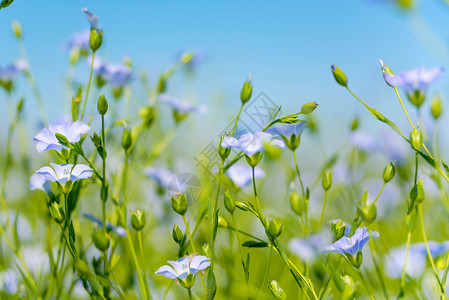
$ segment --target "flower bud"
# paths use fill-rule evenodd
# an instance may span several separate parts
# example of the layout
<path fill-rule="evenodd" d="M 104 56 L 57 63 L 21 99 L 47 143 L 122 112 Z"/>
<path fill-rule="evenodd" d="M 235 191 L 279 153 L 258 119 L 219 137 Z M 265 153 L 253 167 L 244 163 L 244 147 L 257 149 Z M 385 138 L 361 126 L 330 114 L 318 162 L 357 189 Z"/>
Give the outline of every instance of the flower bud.
<path fill-rule="evenodd" d="M 139 114 L 139 115 L 143 120 L 143 125 L 145 128 L 149 128 L 153 123 L 155 119 L 156 115 L 156 111 L 150 106 L 140 109 Z"/>
<path fill-rule="evenodd" d="M 100 251 L 104 252 L 105 251 L 109 248 L 110 242 L 110 235 L 107 233 L 102 229 L 96 229 L 93 234 L 92 237 L 95 247 Z"/>
<path fill-rule="evenodd" d="M 345 255 L 347 259 L 347 260 L 353 267 L 358 268 L 360 267 L 363 260 L 363 256 L 361 251 L 359 250 L 355 256 L 351 255 L 353 254 L 346 253 Z"/>
<path fill-rule="evenodd" d="M 441 95 L 434 96 L 431 102 L 431 113 L 434 119 L 435 120 L 436 120 L 441 116 L 442 112 L 442 100 Z"/>
<path fill-rule="evenodd" d="M 300 194 L 295 191 L 291 191 L 289 198 L 289 200 L 291 208 L 296 215 L 301 216 L 302 216 L 304 209 L 304 205 L 301 199 L 301 198 Z"/>
<path fill-rule="evenodd" d="M 183 216 L 186 212 L 188 208 L 188 204 L 187 199 L 185 194 L 181 194 L 177 193 L 179 194 L 175 194 L 170 198 L 170 202 L 174 211 L 179 214 Z"/>
<path fill-rule="evenodd" d="M 333 74 L 335 79 L 339 85 L 340 84 L 342 86 L 347 87 L 347 78 L 344 72 L 339 68 L 335 65 L 332 65 L 331 68 Z"/>
<path fill-rule="evenodd" d="M 50 213 L 52 217 L 58 224 L 62 224 L 64 220 L 64 212 L 61 206 L 56 202 L 52 202 L 50 206 Z"/>
<path fill-rule="evenodd" d="M 223 138 L 227 136 L 227 134 L 223 134 L 220 139 L 220 141 L 218 147 L 218 153 L 222 160 L 226 160 L 226 158 L 230 155 L 231 151 L 231 148 L 226 148 L 222 147 L 222 144 Z"/>
<path fill-rule="evenodd" d="M 247 102 L 248 102 L 251 97 L 252 93 L 251 74 L 250 74 L 247 80 L 243 85 L 240 96 L 242 104 L 243 105 Z"/>
<path fill-rule="evenodd" d="M 409 100 L 412 104 L 418 108 L 423 104 L 426 96 L 423 92 L 419 90 L 416 90 L 412 93 L 407 93 L 407 96 Z"/>
<path fill-rule="evenodd" d="M 413 204 L 414 203 L 421 203 L 424 201 L 425 197 L 423 185 L 423 181 L 424 180 L 420 179 L 410 192 L 410 198 Z"/>
<path fill-rule="evenodd" d="M 311 113 L 317 108 L 318 104 L 315 102 L 310 102 L 312 103 L 307 103 L 302 106 L 301 111 L 300 113 L 305 115 L 309 115 Z"/>
<path fill-rule="evenodd" d="M 359 118 L 357 117 L 355 117 L 351 123 L 350 128 L 351 132 L 352 131 L 358 130 L 357 129 L 359 126 Z"/>
<path fill-rule="evenodd" d="M 285 300 L 287 299 L 287 295 L 276 280 L 271 280 L 268 285 L 268 287 L 272 294 L 275 299 L 280 300 Z"/>
<path fill-rule="evenodd" d="M 330 226 L 332 232 L 335 238 L 335 240 L 339 240 L 340 238 L 344 236 L 346 230 L 346 226 L 340 218 L 339 220 L 332 222 Z"/>
<path fill-rule="evenodd" d="M 218 226 L 221 227 L 227 228 L 229 225 L 226 219 L 220 216 L 218 216 Z"/>
<path fill-rule="evenodd" d="M 395 173 L 395 164 L 396 163 L 392 162 L 386 166 L 383 172 L 383 179 L 384 183 L 386 183 L 388 182 L 394 177 Z"/>
<path fill-rule="evenodd" d="M 227 188 L 224 193 L 224 203 L 227 210 L 232 214 L 234 213 L 236 206 L 234 198 L 230 191 Z"/>
<path fill-rule="evenodd" d="M 412 131 L 410 133 L 410 141 L 411 145 L 414 150 L 420 150 L 421 146 L 422 148 L 423 140 L 423 135 L 421 130 L 414 126 Z"/>
<path fill-rule="evenodd" d="M 16 38 L 21 38 L 22 36 L 22 29 L 21 25 L 19 21 L 16 20 L 12 22 L 12 30 Z"/>
<path fill-rule="evenodd" d="M 270 240 L 273 240 L 277 238 L 282 233 L 283 225 L 278 220 L 270 219 L 267 223 L 265 229 L 265 231 Z"/>
<path fill-rule="evenodd" d="M 203 244 L 202 248 L 203 252 L 203 256 L 204 255 L 208 257 L 212 257 L 212 255 L 210 245 L 209 243 L 205 243 L 206 244 Z"/>
<path fill-rule="evenodd" d="M 365 222 L 370 223 L 374 221 L 376 219 L 377 215 L 377 207 L 375 203 L 368 203 L 370 204 L 366 204 L 360 209 L 362 218 Z"/>
<path fill-rule="evenodd" d="M 262 158 L 262 152 L 258 152 L 252 155 L 246 155 L 245 153 L 245 157 L 248 164 L 253 168 L 257 166 L 261 160 Z"/>
<path fill-rule="evenodd" d="M 99 114 L 103 116 L 107 113 L 108 109 L 108 102 L 104 94 L 102 94 L 99 98 L 97 104 L 97 110 Z"/>
<path fill-rule="evenodd" d="M 103 30 L 99 30 L 97 31 L 96 29 L 92 28 L 90 33 L 89 42 L 90 47 L 93 52 L 97 51 L 101 46 L 102 42 L 103 32 Z"/>
<path fill-rule="evenodd" d="M 195 278 L 193 274 L 191 273 L 190 272 L 184 280 L 179 278 L 178 279 L 178 280 L 182 287 L 183 287 L 187 289 L 193 288 L 192 287 L 194 283 Z"/>
<path fill-rule="evenodd" d="M 146 223 L 145 210 L 138 210 L 136 211 L 131 211 L 131 224 L 134 229 L 138 231 L 141 231 L 144 227 Z"/>
<path fill-rule="evenodd" d="M 158 84 L 157 87 L 157 93 L 160 94 L 164 93 L 166 89 L 166 75 L 162 74 L 159 78 Z"/>
<path fill-rule="evenodd" d="M 246 203 L 238 201 L 235 201 L 236 207 L 243 211 L 250 211 L 251 209 Z"/>
<path fill-rule="evenodd" d="M 286 146 L 292 151 L 294 151 L 299 147 L 300 143 L 300 135 L 292 134 L 289 138 L 282 135 L 281 136 Z"/>
<path fill-rule="evenodd" d="M 327 191 L 331 188 L 332 184 L 332 171 L 330 170 L 325 170 L 323 174 L 322 182 L 322 186 L 325 191 Z"/>
<path fill-rule="evenodd" d="M 84 260 L 78 259 L 75 263 L 75 269 L 82 275 L 88 275 L 90 274 L 90 270 L 88 265 Z"/>
<path fill-rule="evenodd" d="M 122 138 L 122 147 L 126 150 L 127 150 L 131 147 L 132 143 L 132 139 L 131 130 L 129 129 L 124 129 L 123 135 Z"/>
<path fill-rule="evenodd" d="M 173 239 L 177 244 L 181 245 L 182 242 L 184 238 L 184 234 L 183 233 L 177 224 L 175 224 L 172 231 L 172 235 Z"/>
<path fill-rule="evenodd" d="M 351 300 L 355 299 L 356 286 L 353 279 L 348 275 L 344 275 L 346 276 L 342 276 L 341 278 L 343 282 L 343 288 L 342 292 L 341 297 L 342 300 Z"/>

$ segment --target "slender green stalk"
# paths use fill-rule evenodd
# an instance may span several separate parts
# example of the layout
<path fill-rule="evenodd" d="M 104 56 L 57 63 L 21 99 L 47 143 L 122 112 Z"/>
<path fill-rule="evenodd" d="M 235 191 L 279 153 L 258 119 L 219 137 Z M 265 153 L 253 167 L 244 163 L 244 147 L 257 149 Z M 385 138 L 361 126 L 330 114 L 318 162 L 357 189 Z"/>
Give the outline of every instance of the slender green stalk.
<path fill-rule="evenodd" d="M 380 282 L 385 299 L 387 300 L 389 299 L 386 287 L 383 276 L 378 263 L 375 257 L 374 252 L 374 240 L 371 239 L 370 244 L 370 251 L 371 255 L 379 281 Z"/>
<path fill-rule="evenodd" d="M 188 290 L 189 299 L 192 300 L 193 299 L 192 296 L 191 288 L 186 289 Z"/>
<path fill-rule="evenodd" d="M 374 300 L 375 299 L 373 295 L 371 293 L 369 287 L 368 289 L 368 285 L 360 269 L 361 268 L 357 268 L 358 273 L 363 284 L 366 290 L 369 295 L 370 299 Z"/>
<path fill-rule="evenodd" d="M 90 90 L 92 76 L 93 70 L 94 61 L 95 57 L 95 51 L 93 51 L 92 56 L 92 58 L 90 70 L 88 84 L 86 90 L 85 100 L 83 104 L 83 107 L 81 116 L 81 120 L 83 120 L 85 112 L 87 102 L 89 93 L 89 88 Z"/>
<path fill-rule="evenodd" d="M 268 262 L 266 266 L 265 272 L 262 284 L 259 294 L 259 299 L 261 299 L 261 297 L 264 287 L 265 286 L 268 274 L 271 263 L 272 255 L 273 251 L 273 247 L 270 247 L 269 258 L 268 257 Z"/>
<path fill-rule="evenodd" d="M 137 273 L 140 291 L 141 299 L 150 299 L 151 295 L 147 295 L 146 292 L 146 288 L 143 279 L 140 265 L 138 260 L 137 257 L 133 242 L 131 237 L 131 233 L 127 227 L 125 228 L 127 235 L 128 245 L 130 250 L 132 259 L 137 270 Z"/>
<path fill-rule="evenodd" d="M 397 88 L 395 86 L 394 89 L 399 100 L 405 114 L 412 128 L 414 127 L 412 122 L 406 109 L 404 105 L 400 95 Z"/>
<path fill-rule="evenodd" d="M 379 198 L 386 184 L 386 182 L 384 182 L 375 199 L 373 202 L 373 204 L 375 204 Z"/>
<path fill-rule="evenodd" d="M 237 117 L 236 117 L 234 125 L 230 136 L 233 136 L 235 132 L 240 116 L 244 106 L 243 102 L 238 113 Z"/>
<path fill-rule="evenodd" d="M 216 196 L 213 208 L 213 228 L 215 229 L 216 226 L 218 226 L 218 218 L 216 219 L 215 217 L 217 212 L 218 206 L 218 201 L 220 192 L 221 184 L 221 177 L 223 173 L 224 160 L 222 160 L 220 164 L 219 171 L 218 180 L 218 184 Z M 215 259 L 215 244 L 216 236 L 213 234 L 212 242 L 211 247 L 211 251 L 213 263 L 214 263 Z"/>
<path fill-rule="evenodd" d="M 265 220 L 262 212 L 260 203 L 258 197 L 256 185 L 255 172 L 255 167 L 252 167 L 252 176 L 253 190 L 255 198 L 256 206 L 260 218 L 263 219 L 263 224 L 265 221 Z"/>
<path fill-rule="evenodd" d="M 405 274 L 408 258 L 410 246 L 410 244 L 412 232 L 408 231 L 407 235 L 406 250 L 405 258 L 404 263 L 401 274 L 401 293 L 399 294 L 403 294 L 404 293 L 405 285 Z"/>
<path fill-rule="evenodd" d="M 298 179 L 300 183 L 301 189 L 303 196 L 304 198 L 305 194 L 305 191 L 303 183 L 301 177 L 299 167 L 297 160 L 296 154 L 295 151 L 292 151 L 294 159 L 296 172 L 298 177 Z"/>
<path fill-rule="evenodd" d="M 308 199 L 306 199 L 306 194 L 303 183 L 301 177 L 299 168 L 299 164 L 298 164 L 296 155 L 295 151 L 292 151 L 295 164 L 296 173 L 299 181 L 300 183 L 302 195 L 302 199 L 304 203 L 304 226 L 305 234 L 307 235 L 309 230 L 308 227 Z M 323 207 L 323 213 L 324 211 L 324 205 Z"/>
<path fill-rule="evenodd" d="M 140 253 L 141 259 L 142 267 L 144 266 L 144 258 L 143 247 L 141 231 L 137 231 L 138 240 Z M 147 295 L 150 295 L 146 273 L 145 268 L 142 268 L 143 278 L 144 279 L 145 287 Z"/>
<path fill-rule="evenodd" d="M 422 206 L 420 203 L 417 208 L 420 220 L 422 234 L 426 248 L 427 254 L 433 271 L 437 280 L 439 287 L 440 298 L 445 300 L 444 291 L 444 287 L 441 282 L 439 275 L 433 260 L 432 255 L 430 251 L 426 234 L 425 229 L 424 221 L 423 219 Z"/>
<path fill-rule="evenodd" d="M 319 223 L 321 225 L 323 220 L 325 209 L 327 199 L 328 191 L 326 190 L 325 189 L 323 204 L 322 210 Z"/>

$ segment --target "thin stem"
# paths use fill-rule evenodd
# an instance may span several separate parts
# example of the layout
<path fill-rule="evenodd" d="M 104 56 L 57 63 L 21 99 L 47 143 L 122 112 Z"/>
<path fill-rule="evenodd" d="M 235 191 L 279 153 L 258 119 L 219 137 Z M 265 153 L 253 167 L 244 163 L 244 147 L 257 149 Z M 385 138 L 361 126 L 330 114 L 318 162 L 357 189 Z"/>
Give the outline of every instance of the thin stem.
<path fill-rule="evenodd" d="M 414 126 L 405 107 L 399 93 L 397 88 L 395 86 L 394 89 L 398 98 L 403 109 L 412 128 L 414 127 Z"/>
<path fill-rule="evenodd" d="M 144 259 L 143 248 L 142 238 L 141 231 L 138 231 L 137 233 L 139 246 L 140 254 L 141 258 L 142 266 L 143 267 L 144 263 Z M 142 267 L 143 278 L 145 283 L 145 287 L 147 295 L 150 295 L 150 293 L 147 280 L 145 268 L 143 268 Z"/>
<path fill-rule="evenodd" d="M 304 198 L 305 194 L 305 191 L 303 183 L 301 177 L 299 167 L 297 160 L 297 159 L 295 151 L 292 151 L 294 159 L 296 171 L 300 184 L 303 196 Z"/>
<path fill-rule="evenodd" d="M 405 274 L 408 258 L 410 246 L 412 232 L 408 231 L 407 235 L 406 250 L 405 258 L 404 263 L 401 274 L 401 295 L 404 291 L 405 285 Z"/>
<path fill-rule="evenodd" d="M 255 167 L 252 167 L 252 179 L 254 195 L 255 197 L 256 207 L 261 218 L 262 218 L 263 214 L 262 213 L 261 206 L 258 197 L 256 185 L 255 172 Z"/>
<path fill-rule="evenodd" d="M 323 205 L 321 214 L 319 224 L 321 225 L 323 220 L 325 209 L 327 197 L 328 192 L 329 191 L 325 190 L 324 197 Z"/>
<path fill-rule="evenodd" d="M 366 290 L 369 295 L 370 299 L 374 300 L 375 299 L 373 295 L 371 293 L 369 289 L 366 281 L 360 269 L 361 268 L 357 268 L 357 270 L 359 274 L 361 280 Z"/>
<path fill-rule="evenodd" d="M 420 203 L 417 208 L 418 208 L 418 210 L 421 226 L 421 230 L 426 248 L 427 254 L 431 264 L 431 266 L 437 280 L 440 290 L 440 295 L 441 299 L 444 299 L 444 288 L 440 280 L 437 269 L 436 268 L 430 251 L 426 234 L 425 229 L 422 210 L 422 206 Z"/>
<path fill-rule="evenodd" d="M 307 236 L 308 232 L 308 199 L 306 199 L 306 195 L 303 183 L 301 177 L 296 155 L 295 151 L 292 151 L 294 159 L 296 172 L 300 183 L 302 194 L 302 199 L 304 203 L 304 227 L 305 233 Z M 323 207 L 323 213 L 324 211 L 324 205 Z M 321 220 L 320 223 L 321 225 Z"/>
<path fill-rule="evenodd" d="M 381 270 L 380 270 L 378 262 L 376 260 L 374 253 L 374 240 L 371 240 L 370 243 L 370 251 L 371 255 L 375 268 L 377 274 L 380 282 L 381 284 L 382 290 L 384 294 L 385 299 L 387 300 L 389 299 L 384 280 L 382 274 Z"/>
<path fill-rule="evenodd" d="M 375 204 L 380 196 L 386 184 L 386 182 L 384 182 L 381 188 L 382 189 L 380 189 L 378 194 L 373 202 L 373 204 Z"/>
<path fill-rule="evenodd" d="M 137 273 L 140 290 L 141 298 L 146 299 L 150 299 L 148 298 L 152 296 L 146 294 L 146 290 L 141 271 L 140 272 L 141 269 L 136 253 L 131 236 L 131 233 L 128 228 L 125 228 L 127 235 L 128 244 L 130 249 L 132 258 L 135 266 L 138 271 Z"/>
<path fill-rule="evenodd" d="M 273 251 L 273 247 L 270 247 L 269 257 L 268 262 L 266 266 L 265 272 L 261 288 L 259 294 L 259 299 L 261 299 L 261 296 L 267 279 L 268 273 L 271 263 L 272 255 Z"/>
<path fill-rule="evenodd" d="M 191 288 L 186 289 L 188 290 L 189 299 L 192 300 L 193 299 L 192 296 Z"/>
<path fill-rule="evenodd" d="M 233 136 L 235 132 L 240 116 L 244 106 L 243 102 L 242 104 L 239 111 L 234 124 L 233 129 L 230 136 Z"/>
<path fill-rule="evenodd" d="M 91 85 L 91 81 L 92 77 L 93 67 L 95 56 L 96 51 L 93 51 L 92 55 L 92 59 L 91 64 L 89 77 L 88 84 L 86 90 L 85 100 L 83 104 L 83 107 L 81 116 L 81 120 L 83 120 L 85 112 L 86 105 L 88 98 L 89 90 Z"/>

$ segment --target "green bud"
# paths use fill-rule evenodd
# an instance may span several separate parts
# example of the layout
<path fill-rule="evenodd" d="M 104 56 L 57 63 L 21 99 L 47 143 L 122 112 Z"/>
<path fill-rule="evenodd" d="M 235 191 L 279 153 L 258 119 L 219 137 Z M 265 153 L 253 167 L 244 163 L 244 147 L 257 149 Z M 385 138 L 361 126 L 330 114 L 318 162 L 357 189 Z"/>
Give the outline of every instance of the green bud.
<path fill-rule="evenodd" d="M 71 155 L 71 151 L 69 149 L 63 148 L 62 148 L 60 152 L 62 158 L 66 161 L 68 161 L 69 160 Z"/>
<path fill-rule="evenodd" d="M 416 90 L 412 93 L 407 93 L 407 96 L 409 100 L 412 104 L 418 108 L 424 103 L 426 95 L 422 92 L 420 90 Z"/>
<path fill-rule="evenodd" d="M 222 147 L 222 142 L 225 136 L 226 138 L 227 134 L 223 134 L 220 139 L 220 141 L 218 147 L 218 153 L 222 160 L 226 160 L 226 158 L 230 155 L 231 151 L 231 148 L 226 148 Z"/>
<path fill-rule="evenodd" d="M 226 189 L 224 193 L 224 203 L 227 210 L 232 214 L 234 213 L 236 206 L 234 198 L 232 194 L 229 190 L 230 189 Z"/>
<path fill-rule="evenodd" d="M 301 198 L 300 194 L 295 191 L 291 191 L 289 198 L 289 200 L 291 208 L 296 215 L 301 216 L 302 216 L 304 209 L 304 205 L 301 199 Z"/>
<path fill-rule="evenodd" d="M 70 180 L 63 184 L 62 184 L 58 182 L 57 183 L 58 188 L 61 192 L 62 193 L 66 195 L 72 190 L 73 182 Z"/>
<path fill-rule="evenodd" d="M 20 115 L 22 113 L 24 101 L 24 98 L 21 98 L 16 107 L 17 109 L 17 114 Z"/>
<path fill-rule="evenodd" d="M 414 7 L 415 1 L 416 0 L 396 0 L 396 4 L 402 9 L 406 10 L 410 10 Z"/>
<path fill-rule="evenodd" d="M 133 228 L 137 231 L 141 231 L 144 227 L 146 223 L 145 210 L 138 210 L 136 211 L 131 211 L 131 224 Z"/>
<path fill-rule="evenodd" d="M 175 110 L 173 110 L 173 117 L 175 122 L 178 123 L 182 122 L 188 115 L 188 113 L 182 112 Z"/>
<path fill-rule="evenodd" d="M 55 137 L 56 137 L 59 143 L 67 147 L 71 144 L 70 143 L 67 138 L 67 136 L 66 138 L 63 134 L 57 133 L 55 133 Z"/>
<path fill-rule="evenodd" d="M 227 221 L 227 220 L 220 216 L 218 216 L 218 226 L 221 227 L 227 228 L 229 225 Z"/>
<path fill-rule="evenodd" d="M 117 99 L 121 98 L 121 97 L 123 94 L 123 87 L 113 87 L 112 91 L 113 95 L 114 98 Z"/>
<path fill-rule="evenodd" d="M 184 65 L 188 64 L 192 61 L 195 56 L 196 55 L 192 52 L 186 52 L 182 53 L 179 59 L 179 62 Z"/>
<path fill-rule="evenodd" d="M 394 177 L 395 173 L 395 164 L 396 163 L 392 162 L 386 166 L 383 172 L 383 179 L 384 183 L 386 183 L 390 181 Z"/>
<path fill-rule="evenodd" d="M 356 286 L 353 279 L 348 275 L 344 275 L 346 276 L 342 276 L 341 278 L 343 282 L 343 290 L 341 295 L 341 299 L 344 300 L 351 300 L 355 299 Z"/>
<path fill-rule="evenodd" d="M 16 20 L 12 22 L 12 30 L 16 38 L 21 38 L 22 36 L 22 29 L 21 25 L 19 21 Z"/>
<path fill-rule="evenodd" d="M 301 114 L 308 115 L 311 113 L 317 108 L 318 104 L 315 102 L 310 102 L 312 103 L 307 103 L 302 106 L 301 110 Z"/>
<path fill-rule="evenodd" d="M 376 219 L 377 215 L 377 207 L 375 203 L 368 203 L 370 204 L 366 204 L 361 208 L 360 212 L 361 211 L 362 218 L 365 222 L 370 223 L 374 221 Z"/>
<path fill-rule="evenodd" d="M 273 240 L 277 238 L 282 233 L 283 225 L 278 220 L 270 219 L 267 223 L 265 229 L 265 231 L 270 240 Z"/>
<path fill-rule="evenodd" d="M 342 86 L 347 87 L 347 78 L 344 72 L 339 68 L 335 65 L 332 65 L 331 68 L 333 74 L 335 79 L 339 85 L 340 84 Z"/>
<path fill-rule="evenodd" d="M 90 270 L 88 265 L 84 260 L 78 259 L 75 263 L 75 269 L 82 275 L 86 275 L 86 276 L 90 274 Z"/>
<path fill-rule="evenodd" d="M 157 93 L 160 94 L 165 92 L 166 88 L 166 77 L 163 73 L 159 78 L 158 84 L 157 87 Z"/>
<path fill-rule="evenodd" d="M 355 117 L 351 123 L 350 128 L 351 131 L 355 131 L 359 126 L 359 118 L 357 117 Z"/>
<path fill-rule="evenodd" d="M 177 244 L 181 245 L 184 237 L 184 235 L 183 233 L 177 224 L 175 224 L 172 231 L 172 235 L 173 239 Z"/>
<path fill-rule="evenodd" d="M 262 152 L 258 152 L 252 155 L 246 155 L 245 153 L 245 157 L 248 164 L 253 168 L 257 166 L 261 160 L 262 158 Z"/>
<path fill-rule="evenodd" d="M 250 74 L 247 80 L 243 85 L 240 96 L 242 104 L 243 105 L 250 100 L 252 93 L 251 74 Z"/>
<path fill-rule="evenodd" d="M 422 148 L 423 140 L 423 135 L 421 130 L 414 126 L 412 131 L 410 133 L 410 141 L 411 145 L 414 150 L 420 150 L 421 146 Z"/>
<path fill-rule="evenodd" d="M 123 133 L 122 140 L 122 147 L 126 150 L 127 150 L 131 147 L 132 143 L 132 139 L 131 130 L 126 128 L 125 128 Z"/>
<path fill-rule="evenodd" d="M 346 226 L 341 219 L 340 220 L 332 222 L 330 226 L 332 232 L 335 238 L 335 240 L 339 240 L 340 238 L 344 236 L 346 230 Z"/>
<path fill-rule="evenodd" d="M 360 267 L 363 260 L 363 256 L 361 251 L 359 250 L 355 256 L 352 255 L 348 253 L 345 255 L 348 261 L 353 267 L 358 268 Z"/>
<path fill-rule="evenodd" d="M 93 52 L 97 51 L 101 46 L 102 42 L 103 32 L 103 30 L 99 30 L 97 31 L 96 29 L 92 28 L 90 33 L 89 42 L 90 47 Z"/>
<path fill-rule="evenodd" d="M 322 182 L 322 186 L 325 191 L 327 191 L 331 188 L 332 184 L 332 171 L 330 170 L 325 170 L 323 174 Z"/>
<path fill-rule="evenodd" d="M 250 211 L 251 209 L 246 203 L 238 201 L 235 201 L 236 207 L 243 211 Z"/>
<path fill-rule="evenodd" d="M 194 283 L 195 278 L 193 274 L 191 273 L 190 272 L 184 280 L 178 278 L 178 280 L 182 287 L 183 287 L 187 289 L 193 288 L 192 287 Z"/>
<path fill-rule="evenodd" d="M 103 116 L 107 113 L 108 109 L 108 102 L 104 94 L 102 94 L 99 98 L 97 104 L 97 110 L 99 114 Z"/>
<path fill-rule="evenodd" d="M 102 252 L 106 251 L 109 247 L 110 243 L 110 235 L 102 229 L 97 229 L 95 230 L 94 231 L 92 237 L 94 244 L 97 249 Z"/>
<path fill-rule="evenodd" d="M 96 148 L 100 146 L 101 146 L 101 139 L 97 133 L 95 131 L 92 137 L 91 135 L 92 144 L 93 143 Z"/>
<path fill-rule="evenodd" d="M 139 115 L 143 120 L 143 125 L 145 128 L 149 128 L 153 123 L 155 119 L 156 115 L 156 111 L 150 106 L 140 109 L 139 114 Z"/>
<path fill-rule="evenodd" d="M 64 220 L 64 212 L 61 206 L 56 202 L 52 202 L 50 206 L 50 213 L 52 217 L 58 224 L 62 224 Z"/>
<path fill-rule="evenodd" d="M 275 299 L 280 300 L 285 300 L 287 299 L 287 295 L 276 280 L 271 280 L 268 285 L 268 287 L 272 294 Z"/>
<path fill-rule="evenodd" d="M 174 211 L 179 214 L 183 216 L 186 212 L 188 208 L 188 204 L 187 199 L 185 194 L 181 194 L 177 193 L 179 194 L 175 194 L 170 198 L 170 202 Z"/>
<path fill-rule="evenodd" d="M 206 244 L 203 244 L 202 248 L 203 252 L 203 256 L 204 255 L 208 257 L 212 257 L 212 255 L 210 245 L 209 243 L 205 243 Z"/>
<path fill-rule="evenodd" d="M 292 134 L 289 138 L 281 135 L 281 137 L 288 148 L 292 151 L 294 151 L 299 147 L 300 143 L 300 135 Z"/>
<path fill-rule="evenodd" d="M 434 119 L 436 120 L 441 116 L 442 112 L 442 100 L 441 95 L 434 96 L 431 102 L 431 113 Z"/>
<path fill-rule="evenodd" d="M 424 201 L 425 197 L 423 185 L 423 181 L 424 180 L 420 179 L 410 192 L 410 198 L 413 204 L 414 203 L 421 203 Z"/>

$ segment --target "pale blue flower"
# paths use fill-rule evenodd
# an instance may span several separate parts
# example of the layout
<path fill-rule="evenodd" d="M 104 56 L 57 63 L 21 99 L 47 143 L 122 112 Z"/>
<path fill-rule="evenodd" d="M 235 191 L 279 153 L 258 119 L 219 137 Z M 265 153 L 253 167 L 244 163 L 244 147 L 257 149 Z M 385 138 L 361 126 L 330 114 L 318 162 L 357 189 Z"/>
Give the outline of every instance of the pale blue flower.
<path fill-rule="evenodd" d="M 264 132 L 258 131 L 253 134 L 249 132 L 241 136 L 238 140 L 233 137 L 224 137 L 221 146 L 224 148 L 234 148 L 239 150 L 243 152 L 247 155 L 253 155 L 264 150 L 264 147 L 268 144 L 281 148 L 285 148 L 285 143 L 280 140 L 274 139 L 275 136 Z"/>
<path fill-rule="evenodd" d="M 92 176 L 93 172 L 93 169 L 86 165 L 82 164 L 78 164 L 74 166 L 73 164 L 63 164 L 59 165 L 59 164 L 50 163 L 52 167 L 47 166 L 43 167 L 36 171 L 37 175 L 38 174 L 44 175 L 46 179 L 53 182 L 57 182 L 64 186 L 66 182 L 70 180 L 70 181 L 74 182 L 80 179 L 86 179 Z"/>
<path fill-rule="evenodd" d="M 380 234 L 376 231 L 368 232 L 368 227 L 363 228 L 359 228 L 355 231 L 354 235 L 350 237 L 344 236 L 334 243 L 324 248 L 324 252 L 335 252 L 344 255 L 348 254 L 354 256 L 360 251 L 362 250 L 365 243 L 369 241 L 371 237 L 374 238 L 378 238 Z"/>
<path fill-rule="evenodd" d="M 111 223 L 107 221 L 106 224 L 106 229 L 113 232 L 117 235 L 122 237 L 126 236 L 126 231 L 123 227 L 119 226 L 116 226 Z M 94 223 L 96 223 L 99 227 L 103 227 L 103 222 L 99 219 L 93 215 L 88 213 L 83 213 L 83 217 L 87 218 L 88 219 Z"/>
<path fill-rule="evenodd" d="M 0 67 L 0 81 L 1 81 L 5 82 L 14 80 L 19 74 L 27 70 L 28 70 L 28 64 L 23 60 L 19 60 L 14 63 L 4 67 Z"/>
<path fill-rule="evenodd" d="M 315 260 L 320 253 L 322 249 L 332 241 L 331 237 L 329 233 L 330 232 L 323 232 L 325 231 L 315 234 L 302 238 L 292 238 L 289 242 L 288 247 L 290 252 L 291 252 L 297 256 L 301 259 L 305 261 L 311 261 Z"/>
<path fill-rule="evenodd" d="M 427 69 L 424 67 L 420 67 L 412 70 L 393 75 L 388 72 L 383 72 L 384 79 L 389 86 L 394 87 L 401 87 L 409 94 L 413 94 L 416 90 L 424 94 L 427 90 L 428 86 L 432 83 L 438 80 L 441 76 L 443 71 L 443 67 L 438 67 Z M 382 69 L 384 66 L 382 62 Z"/>
<path fill-rule="evenodd" d="M 172 107 L 175 111 L 182 113 L 190 113 L 192 112 L 205 113 L 207 110 L 206 106 L 201 105 L 199 106 L 194 105 L 185 100 L 181 100 L 177 98 L 167 94 L 163 94 L 159 96 L 159 98 L 160 102 L 165 103 Z"/>
<path fill-rule="evenodd" d="M 351 133 L 349 137 L 351 144 L 364 151 L 369 152 L 373 152 L 379 150 L 379 146 L 376 140 L 370 135 L 361 131 L 355 131 Z"/>
<path fill-rule="evenodd" d="M 199 271 L 203 270 L 209 267 L 211 263 L 209 258 L 205 256 L 199 255 L 192 258 L 188 257 L 180 259 L 177 261 L 167 261 L 172 266 L 165 265 L 160 268 L 154 273 L 160 275 L 164 275 L 165 277 L 173 279 L 178 278 L 182 280 L 186 279 L 189 274 L 195 275 Z"/>
<path fill-rule="evenodd" d="M 92 29 L 98 30 L 98 17 L 93 13 L 89 11 L 87 7 L 82 8 L 82 10 L 85 13 L 89 23 Z"/>
<path fill-rule="evenodd" d="M 39 174 L 35 173 L 30 178 L 29 182 L 29 186 L 30 190 L 41 190 L 47 193 L 50 193 L 51 191 L 51 187 L 48 181 L 44 175 Z"/>
<path fill-rule="evenodd" d="M 122 87 L 127 84 L 128 84 L 134 79 L 134 75 L 131 68 L 125 64 L 119 63 L 113 64 L 107 63 L 99 57 L 95 57 L 93 67 L 93 69 L 96 75 L 99 76 L 113 87 Z M 91 57 L 86 60 L 90 65 L 91 61 Z"/>
<path fill-rule="evenodd" d="M 36 146 L 37 151 L 41 153 L 47 150 L 53 150 L 60 151 L 64 148 L 68 149 L 68 148 L 60 144 L 58 140 L 55 135 L 57 133 L 61 134 L 67 138 L 70 143 L 75 143 L 80 141 L 81 137 L 85 134 L 90 131 L 91 128 L 85 123 L 81 121 L 76 121 L 72 123 L 68 121 L 64 121 L 59 123 L 54 124 L 50 124 L 48 128 L 43 129 L 35 136 L 33 140 L 38 142 Z"/>
<path fill-rule="evenodd" d="M 307 122 L 302 121 L 295 124 L 284 124 L 280 126 L 271 127 L 266 130 L 265 132 L 279 135 L 289 138 L 294 134 L 294 135 L 299 136 L 302 132 L 307 126 Z"/>
<path fill-rule="evenodd" d="M 167 169 L 163 168 L 153 167 L 149 167 L 145 170 L 145 174 L 149 177 L 155 181 L 159 189 L 166 190 L 169 185 L 170 181 L 175 175 L 175 174 Z"/>
<path fill-rule="evenodd" d="M 226 174 L 235 184 L 237 187 L 242 188 L 246 186 L 251 183 L 252 179 L 252 169 L 249 165 L 245 164 L 234 164 L 226 170 Z M 259 167 L 255 167 L 255 178 L 262 178 L 266 175 L 263 169 Z"/>
<path fill-rule="evenodd" d="M 19 290 L 19 279 L 16 273 L 9 269 L 6 270 L 1 272 L 0 273 L 0 290 L 5 291 L 7 294 L 12 295 L 16 294 Z"/>
<path fill-rule="evenodd" d="M 90 35 L 90 31 L 91 30 L 87 29 L 82 31 L 74 33 L 69 39 L 68 41 L 63 44 L 65 45 L 63 45 L 66 50 L 70 50 L 74 48 L 77 48 L 81 50 L 89 50 L 90 48 L 89 41 Z"/>

